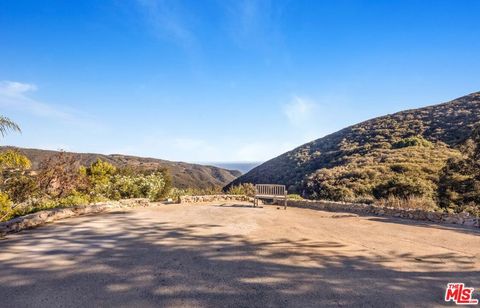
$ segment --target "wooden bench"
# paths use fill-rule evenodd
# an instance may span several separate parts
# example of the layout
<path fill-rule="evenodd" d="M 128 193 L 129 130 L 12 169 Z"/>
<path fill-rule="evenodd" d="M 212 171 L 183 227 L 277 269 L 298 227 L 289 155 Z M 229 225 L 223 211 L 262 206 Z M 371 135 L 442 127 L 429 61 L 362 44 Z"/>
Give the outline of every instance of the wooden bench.
<path fill-rule="evenodd" d="M 261 198 L 268 199 L 272 199 L 275 201 L 278 199 L 283 199 L 284 201 L 284 209 L 286 209 L 287 205 L 287 191 L 285 185 L 263 184 L 256 184 L 255 189 L 254 206 L 257 206 L 259 202 L 258 200 Z"/>

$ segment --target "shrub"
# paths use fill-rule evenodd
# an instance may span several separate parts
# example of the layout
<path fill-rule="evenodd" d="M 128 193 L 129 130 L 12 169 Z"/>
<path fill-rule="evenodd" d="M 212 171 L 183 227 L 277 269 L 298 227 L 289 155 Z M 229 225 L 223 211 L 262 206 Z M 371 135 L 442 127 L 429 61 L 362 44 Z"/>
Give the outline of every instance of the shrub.
<path fill-rule="evenodd" d="M 480 123 L 461 147 L 464 153 L 464 157 L 460 157 L 449 159 L 441 172 L 438 188 L 438 197 L 439 205 L 446 210 L 450 209 L 457 212 L 466 211 L 473 213 L 480 213 Z"/>
<path fill-rule="evenodd" d="M 38 197 L 40 193 L 39 188 L 37 181 L 35 177 L 21 174 L 16 174 L 11 176 L 3 183 L 3 188 L 8 195 L 11 196 L 13 203 L 19 203 L 24 202 L 32 198 Z"/>
<path fill-rule="evenodd" d="M 28 169 L 32 166 L 30 160 L 19 152 L 15 150 L 8 150 L 1 153 L 0 154 L 0 169 L 4 170 L 7 169 Z"/>
<path fill-rule="evenodd" d="M 91 198 L 87 195 L 79 192 L 74 191 L 68 196 L 56 200 L 56 202 L 60 207 L 64 207 L 80 205 L 87 205 L 91 202 Z"/>
<path fill-rule="evenodd" d="M 234 186 L 232 186 L 228 189 L 227 194 L 238 195 L 244 195 L 252 197 L 255 195 L 255 187 L 253 184 L 249 183 L 244 183 Z"/>
<path fill-rule="evenodd" d="M 6 193 L 2 192 L 0 192 L 0 221 L 7 220 L 13 216 L 12 207 L 12 203 L 9 197 Z"/>
<path fill-rule="evenodd" d="M 170 189 L 167 195 L 167 197 L 172 199 L 175 202 L 180 202 L 180 197 L 188 195 L 187 191 L 185 189 L 173 188 L 171 189 Z"/>
<path fill-rule="evenodd" d="M 167 195 L 168 193 L 165 180 L 162 174 L 158 173 L 152 173 L 154 174 L 146 175 L 131 176 L 125 175 L 116 175 L 112 178 L 112 182 L 108 189 L 109 193 L 108 196 L 113 199 L 132 198 L 148 198 L 153 201 L 158 201 Z"/>
<path fill-rule="evenodd" d="M 394 143 L 392 146 L 395 149 L 417 146 L 426 147 L 432 147 L 433 145 L 432 143 L 421 136 L 413 136 L 415 137 L 410 137 L 402 139 Z"/>
<path fill-rule="evenodd" d="M 39 186 L 42 191 L 54 198 L 61 198 L 69 195 L 76 191 L 84 189 L 87 183 L 86 178 L 81 169 L 76 164 L 74 156 L 61 151 L 60 153 L 49 158 L 40 164 L 40 171 L 38 177 Z"/>
<path fill-rule="evenodd" d="M 380 199 L 387 198 L 391 196 L 398 197 L 404 199 L 406 199 L 413 196 L 418 197 L 427 196 L 431 196 L 433 192 L 432 193 L 431 189 L 428 184 L 416 178 L 409 177 L 401 175 L 397 175 L 390 179 L 385 182 L 378 185 L 373 189 L 373 194 L 375 198 Z"/>
<path fill-rule="evenodd" d="M 303 200 L 305 199 L 300 196 L 301 195 L 295 194 L 288 194 L 287 197 L 290 200 Z"/>
<path fill-rule="evenodd" d="M 110 181 L 111 176 L 115 175 L 117 171 L 117 168 L 111 164 L 98 159 L 96 162 L 92 163 L 90 167 L 85 169 L 85 172 L 88 177 L 90 182 L 94 185 L 108 185 Z"/>
<path fill-rule="evenodd" d="M 88 184 L 85 190 L 87 192 L 94 198 L 105 198 L 108 193 L 109 186 L 112 180 L 112 178 L 117 172 L 117 168 L 111 164 L 98 159 L 96 162 L 92 163 L 90 167 L 87 168 L 83 167 L 80 168 L 80 173 L 86 177 Z"/>

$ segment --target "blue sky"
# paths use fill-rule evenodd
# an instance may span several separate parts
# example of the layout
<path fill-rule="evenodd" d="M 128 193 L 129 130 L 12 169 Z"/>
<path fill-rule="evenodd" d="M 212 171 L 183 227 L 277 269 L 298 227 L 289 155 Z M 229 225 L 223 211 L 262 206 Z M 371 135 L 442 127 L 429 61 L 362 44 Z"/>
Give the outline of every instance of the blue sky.
<path fill-rule="evenodd" d="M 478 20 L 480 1 L 473 0 L 373 1 L 307 1 L 203 0 L 181 1 L 139 0 L 69 1 L 5 0 L 0 2 L 0 113 L 19 122 L 24 132 L 20 135 L 9 135 L 2 142 L 10 145 L 84 152 L 119 153 L 195 162 L 220 161 L 263 161 L 309 141 L 371 117 L 445 101 L 480 90 L 480 27 Z"/>

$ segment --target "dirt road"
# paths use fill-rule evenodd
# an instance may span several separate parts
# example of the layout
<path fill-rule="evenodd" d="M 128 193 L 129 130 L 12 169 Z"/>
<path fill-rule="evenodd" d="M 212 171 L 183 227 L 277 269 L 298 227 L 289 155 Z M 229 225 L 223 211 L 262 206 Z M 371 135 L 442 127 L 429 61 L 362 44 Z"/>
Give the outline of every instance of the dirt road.
<path fill-rule="evenodd" d="M 429 225 L 410 221 L 290 208 L 285 211 L 272 206 L 257 208 L 231 204 L 199 205 L 166 205 L 70 219 L 32 230 L 24 231 L 0 241 L 0 298 L 2 307 L 128 307 L 191 306 L 252 307 L 292 306 L 301 307 L 340 306 L 376 306 L 380 307 L 401 306 L 441 306 L 447 282 L 462 282 L 476 288 L 476 297 L 480 299 L 480 232 L 447 226 Z"/>

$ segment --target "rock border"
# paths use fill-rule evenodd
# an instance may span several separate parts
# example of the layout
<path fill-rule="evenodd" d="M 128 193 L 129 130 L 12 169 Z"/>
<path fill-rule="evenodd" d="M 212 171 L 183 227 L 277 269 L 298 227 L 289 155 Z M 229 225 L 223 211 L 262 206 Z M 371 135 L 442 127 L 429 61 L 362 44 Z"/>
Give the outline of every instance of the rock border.
<path fill-rule="evenodd" d="M 14 218 L 5 222 L 0 223 L 0 237 L 7 235 L 5 234 L 13 233 L 43 225 L 55 221 L 67 218 L 79 216 L 83 215 L 103 213 L 113 209 L 129 208 L 136 207 L 145 207 L 153 205 L 148 199 L 137 198 L 135 199 L 126 199 L 118 201 L 111 201 L 93 204 L 91 205 L 85 205 L 45 210 Z"/>
<path fill-rule="evenodd" d="M 346 212 L 364 215 L 369 215 L 382 216 L 432 222 L 439 224 L 454 224 L 480 228 L 480 219 L 467 213 L 460 213 L 456 214 L 421 210 L 391 208 L 365 204 L 316 200 L 287 200 L 287 206 L 292 207 L 335 212 Z M 118 201 L 111 201 L 95 204 L 45 210 L 22 216 L 0 223 L 0 237 L 23 230 L 40 226 L 57 220 L 84 215 L 102 213 L 115 209 L 139 207 L 147 207 L 156 204 L 144 198 L 138 198 L 136 199 L 126 199 Z M 198 205 L 216 202 L 230 202 L 234 201 L 247 202 L 253 202 L 253 198 L 243 195 L 199 195 L 197 196 L 182 196 L 178 199 L 180 204 L 187 204 Z"/>
<path fill-rule="evenodd" d="M 472 216 L 468 213 L 447 213 L 421 210 L 411 209 L 403 209 L 364 204 L 343 202 L 339 202 L 316 200 L 288 200 L 287 204 L 291 207 L 304 208 L 334 212 L 348 212 L 358 214 L 381 216 L 400 218 L 421 221 L 427 221 L 442 224 L 456 224 L 471 227 L 480 227 L 480 222 L 479 217 Z"/>
<path fill-rule="evenodd" d="M 325 200 L 287 200 L 287 207 L 305 208 L 333 212 L 346 212 L 364 215 L 370 215 L 391 217 L 422 221 L 426 221 L 441 224 L 454 224 L 480 228 L 480 219 L 467 213 L 448 213 L 422 210 L 412 209 L 401 209 L 367 204 L 329 201 Z M 198 204 L 212 202 L 245 201 L 253 203 L 253 198 L 243 195 L 200 195 L 198 196 L 184 196 L 180 197 L 180 203 L 191 204 Z"/>
<path fill-rule="evenodd" d="M 233 201 L 248 202 L 252 202 L 253 204 L 253 199 L 254 198 L 243 195 L 221 195 L 217 194 L 219 195 L 208 195 L 186 196 L 181 196 L 179 202 L 181 204 L 195 204 L 199 203 L 220 202 L 229 202 Z"/>

